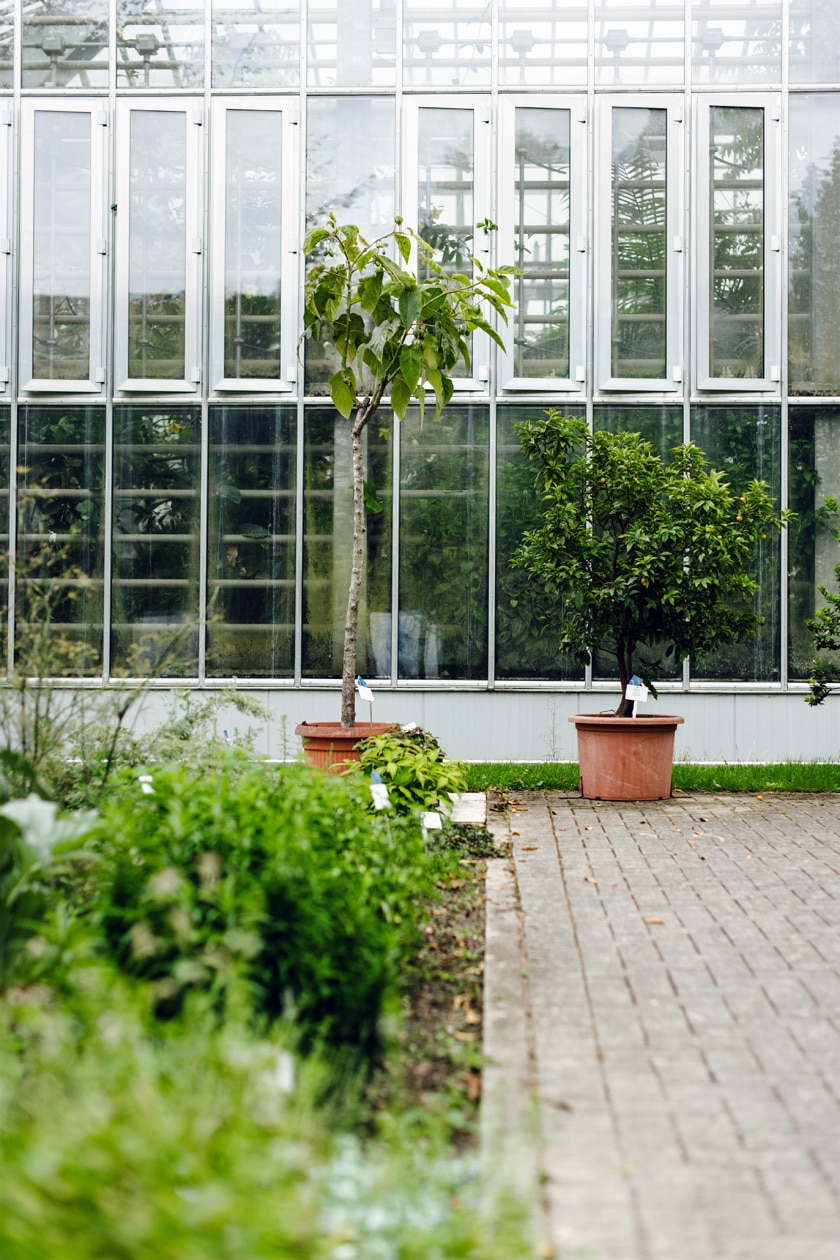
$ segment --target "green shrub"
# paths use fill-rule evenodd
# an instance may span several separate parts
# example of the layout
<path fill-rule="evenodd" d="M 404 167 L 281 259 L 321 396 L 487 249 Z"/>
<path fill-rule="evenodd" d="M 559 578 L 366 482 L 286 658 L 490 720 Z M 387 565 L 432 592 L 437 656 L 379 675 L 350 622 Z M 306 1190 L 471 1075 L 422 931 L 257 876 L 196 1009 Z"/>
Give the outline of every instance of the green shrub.
<path fill-rule="evenodd" d="M 361 744 L 360 765 L 369 776 L 377 772 L 389 790 L 389 802 L 398 813 L 435 809 L 441 801 L 446 809 L 449 805 L 449 793 L 464 792 L 467 780 L 466 766 L 461 762 L 447 760 L 444 751 L 434 736 L 418 727 L 410 731 L 397 730 L 364 740 Z"/>
<path fill-rule="evenodd" d="M 395 1000 L 404 955 L 414 942 L 422 895 L 429 882 L 419 828 L 409 820 L 387 819 L 369 814 L 364 781 L 317 774 L 301 765 L 252 771 L 233 779 L 221 773 L 198 777 L 181 768 L 154 773 L 153 780 L 102 803 L 102 823 L 94 839 L 100 862 L 90 914 L 106 953 L 120 969 L 151 983 L 159 1015 L 176 1014 L 190 989 L 207 990 L 222 1007 L 235 976 L 245 980 L 254 1012 L 270 1019 L 293 1012 L 305 1041 L 369 1049 L 377 1043 L 380 1018 Z"/>
<path fill-rule="evenodd" d="M 315 1060 L 295 1063 L 279 1034 L 257 1040 L 232 1021 L 221 1030 L 194 999 L 185 1018 L 150 1040 L 135 1006 L 117 986 L 102 988 L 91 974 L 80 975 L 79 1000 L 73 1019 L 39 993 L 17 994 L 15 1004 L 0 1008 L 0 1254 L 4 1260 L 412 1260 L 517 1260 L 529 1254 L 512 1213 L 493 1223 L 479 1219 L 474 1165 L 452 1159 L 430 1128 L 422 1138 L 395 1129 L 386 1143 L 336 1134 L 336 1116 L 312 1104 L 325 1090 L 325 1068 Z"/>

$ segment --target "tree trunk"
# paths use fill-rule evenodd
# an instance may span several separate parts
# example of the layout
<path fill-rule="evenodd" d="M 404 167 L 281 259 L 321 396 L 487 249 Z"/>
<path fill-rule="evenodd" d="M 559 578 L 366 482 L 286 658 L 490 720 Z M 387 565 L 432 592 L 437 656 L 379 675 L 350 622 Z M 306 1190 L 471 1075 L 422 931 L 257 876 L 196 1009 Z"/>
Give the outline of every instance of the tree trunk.
<path fill-rule="evenodd" d="M 632 676 L 632 666 L 633 646 L 619 640 L 616 645 L 616 651 L 621 691 L 621 698 L 615 712 L 618 717 L 631 717 L 633 708 L 632 702 L 626 699 L 626 688 Z"/>
<path fill-rule="evenodd" d="M 351 430 L 353 483 L 353 540 L 351 574 L 345 623 L 342 679 L 341 727 L 349 727 L 355 725 L 355 690 L 359 609 L 365 552 L 366 518 L 364 498 L 363 432 L 372 412 L 369 405 L 358 408 Z"/>

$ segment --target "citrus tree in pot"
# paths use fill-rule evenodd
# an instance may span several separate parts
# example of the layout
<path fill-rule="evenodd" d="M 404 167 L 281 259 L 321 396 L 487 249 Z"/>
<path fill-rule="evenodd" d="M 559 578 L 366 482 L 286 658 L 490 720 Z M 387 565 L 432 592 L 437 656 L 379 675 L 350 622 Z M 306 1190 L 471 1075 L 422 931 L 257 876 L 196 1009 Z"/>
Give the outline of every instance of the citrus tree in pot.
<path fill-rule="evenodd" d="M 542 524 L 526 533 L 512 561 L 545 583 L 562 600 L 557 646 L 585 666 L 597 651 L 615 655 L 621 696 L 614 714 L 576 715 L 582 795 L 607 799 L 650 799 L 670 795 L 674 732 L 682 717 L 664 715 L 636 719 L 626 691 L 647 651 L 663 651 L 674 661 L 700 657 L 723 645 L 751 635 L 762 622 L 751 601 L 758 586 L 750 575 L 759 542 L 784 526 L 791 513 L 777 511 L 765 484 L 754 480 L 740 496 L 733 493 L 723 473 L 708 466 L 701 450 L 691 442 L 675 448 L 666 462 L 637 433 L 590 432 L 585 421 L 550 411 L 538 420 L 518 426 L 522 448 L 532 464 L 542 504 Z"/>
<path fill-rule="evenodd" d="M 344 633 L 340 723 L 301 723 L 295 730 L 303 739 L 308 758 L 321 765 L 345 760 L 359 740 L 372 734 L 370 724 L 355 725 L 356 670 L 360 599 L 365 557 L 366 518 L 363 432 L 387 399 L 399 421 L 414 398 L 422 410 L 428 393 L 433 394 L 435 420 L 454 392 L 453 376 L 462 363 L 469 373 L 471 334 L 481 331 L 502 347 L 502 340 L 488 319 L 494 312 L 505 319 L 511 303 L 508 288 L 511 268 L 489 269 L 477 258 L 469 259 L 469 272 L 444 265 L 436 251 L 398 218 L 392 230 L 369 242 L 354 225 L 340 225 L 333 214 L 309 234 L 303 248 L 312 261 L 305 286 L 304 339 L 331 341 L 339 360 L 328 384 L 332 403 L 350 426 L 353 493 L 352 557 Z M 488 232 L 495 226 L 487 222 L 481 225 Z"/>

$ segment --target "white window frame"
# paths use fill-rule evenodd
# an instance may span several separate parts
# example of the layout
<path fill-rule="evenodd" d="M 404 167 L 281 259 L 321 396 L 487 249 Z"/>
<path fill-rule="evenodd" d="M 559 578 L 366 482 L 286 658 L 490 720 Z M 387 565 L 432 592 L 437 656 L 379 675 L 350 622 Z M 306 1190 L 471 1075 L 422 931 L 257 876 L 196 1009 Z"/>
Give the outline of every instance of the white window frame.
<path fill-rule="evenodd" d="M 58 393 L 82 393 L 102 396 L 105 386 L 105 363 L 106 359 L 104 310 L 107 254 L 107 228 L 105 184 L 108 120 L 104 101 L 51 98 L 26 98 L 21 105 L 21 204 L 20 259 L 19 388 L 21 394 Z M 89 114 L 91 127 L 90 248 L 90 349 L 87 378 L 79 380 L 35 378 L 32 347 L 34 308 L 33 276 L 34 254 L 34 216 L 32 211 L 35 188 L 35 116 L 42 113 Z"/>
<path fill-rule="evenodd" d="M 683 96 L 635 93 L 631 95 L 599 97 L 597 103 L 600 113 L 596 143 L 594 289 L 596 299 L 595 322 L 595 356 L 597 385 L 600 390 L 634 393 L 656 392 L 678 395 L 682 392 L 685 373 L 684 311 L 685 263 L 685 108 Z M 666 244 L 667 254 L 665 328 L 666 372 L 664 377 L 622 377 L 612 375 L 612 131 L 613 109 L 657 109 L 666 111 Z"/>
<path fill-rule="evenodd" d="M 499 328 L 508 348 L 500 358 L 500 388 L 506 391 L 584 391 L 586 378 L 586 317 L 588 248 L 587 231 L 588 218 L 586 161 L 588 130 L 587 103 L 584 97 L 546 95 L 508 96 L 500 101 L 499 134 L 498 259 L 505 264 L 515 265 L 515 209 L 514 205 L 516 110 L 522 108 L 565 110 L 570 114 L 569 367 L 569 377 L 532 377 L 516 376 L 513 343 L 516 315 L 512 311 L 507 327 L 500 321 Z"/>
<path fill-rule="evenodd" d="M 154 98 L 117 100 L 116 242 L 115 307 L 115 393 L 180 393 L 197 396 L 200 390 L 202 356 L 201 333 L 201 293 L 203 252 L 203 109 L 194 101 Z M 185 239 L 185 370 L 183 378 L 133 378 L 128 375 L 129 347 L 129 318 L 130 134 L 132 112 L 176 112 L 184 115 L 186 124 Z"/>
<path fill-rule="evenodd" d="M 721 392 L 771 391 L 777 397 L 780 393 L 782 338 L 781 304 L 783 253 L 782 218 L 781 98 L 773 94 L 715 95 L 703 95 L 697 104 L 694 202 L 698 210 L 694 292 L 697 296 L 695 360 L 698 390 Z M 715 377 L 711 375 L 710 336 L 711 247 L 712 225 L 710 221 L 711 193 L 710 151 L 711 135 L 711 109 L 718 106 L 737 108 L 759 108 L 764 110 L 764 370 L 760 377 Z"/>
<path fill-rule="evenodd" d="M 211 218 L 210 308 L 211 328 L 210 364 L 211 382 L 216 393 L 290 392 L 294 390 L 297 377 L 297 335 L 299 276 L 298 208 L 299 186 L 299 110 L 297 102 L 283 97 L 235 97 L 213 102 Z M 227 114 L 236 111 L 265 111 L 282 114 L 281 169 L 282 220 L 281 225 L 281 296 L 280 329 L 282 375 L 274 378 L 228 378 L 224 374 L 226 195 L 225 189 Z"/>
<path fill-rule="evenodd" d="M 11 363 L 11 332 L 12 322 L 9 311 L 9 301 L 11 289 L 10 274 L 12 255 L 12 226 L 13 221 L 11 156 L 13 144 L 13 126 L 12 103 L 9 99 L 0 102 L 0 175 L 3 191 L 0 195 L 0 398 L 8 396 L 10 391 Z"/>
<path fill-rule="evenodd" d="M 473 202 L 475 223 L 494 216 L 491 175 L 492 130 L 491 125 L 491 103 L 487 97 L 436 94 L 403 97 L 403 125 L 401 197 L 401 213 L 406 225 L 416 230 L 418 222 L 418 207 L 419 113 L 421 109 L 452 110 L 471 110 L 473 114 Z M 489 390 L 492 342 L 485 332 L 477 331 L 472 336 L 470 377 L 452 377 L 455 393 L 480 392 L 486 394 Z M 494 265 L 495 242 L 492 235 L 478 232 L 473 238 L 473 254 L 487 267 Z M 412 252 L 412 263 L 416 268 L 416 251 Z"/>

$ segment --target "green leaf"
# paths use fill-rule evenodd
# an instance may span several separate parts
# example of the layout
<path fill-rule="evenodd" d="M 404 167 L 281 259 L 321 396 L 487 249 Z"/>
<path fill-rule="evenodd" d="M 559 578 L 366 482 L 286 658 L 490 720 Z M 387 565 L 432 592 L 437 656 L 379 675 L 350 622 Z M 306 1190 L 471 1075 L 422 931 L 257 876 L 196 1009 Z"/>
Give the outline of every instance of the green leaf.
<path fill-rule="evenodd" d="M 378 270 L 364 277 L 360 282 L 358 290 L 360 306 L 365 313 L 372 315 L 375 310 L 381 294 L 383 281 L 382 271 Z"/>
<path fill-rule="evenodd" d="M 409 237 L 401 233 L 395 233 L 394 237 L 401 255 L 406 263 L 409 260 L 411 251 L 411 243 Z"/>
<path fill-rule="evenodd" d="M 412 397 L 412 392 L 402 375 L 397 375 L 393 380 L 391 384 L 391 404 L 394 411 L 398 418 L 402 419 L 405 414 Z"/>
<path fill-rule="evenodd" d="M 423 346 L 415 342 L 403 346 L 400 355 L 400 370 L 411 393 L 413 394 L 419 383 L 423 362 Z"/>
<path fill-rule="evenodd" d="M 378 497 L 375 486 L 370 482 L 365 480 L 363 486 L 364 503 L 366 511 L 370 514 L 378 515 L 382 513 L 386 503 Z"/>
<path fill-rule="evenodd" d="M 399 296 L 398 305 L 401 319 L 405 328 L 410 329 L 415 323 L 421 311 L 423 304 L 423 296 L 419 287 L 415 284 L 402 290 Z"/>
<path fill-rule="evenodd" d="M 336 408 L 344 418 L 349 418 L 356 404 L 355 381 L 352 371 L 337 371 L 330 379 L 329 386 L 331 399 Z"/>

